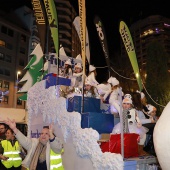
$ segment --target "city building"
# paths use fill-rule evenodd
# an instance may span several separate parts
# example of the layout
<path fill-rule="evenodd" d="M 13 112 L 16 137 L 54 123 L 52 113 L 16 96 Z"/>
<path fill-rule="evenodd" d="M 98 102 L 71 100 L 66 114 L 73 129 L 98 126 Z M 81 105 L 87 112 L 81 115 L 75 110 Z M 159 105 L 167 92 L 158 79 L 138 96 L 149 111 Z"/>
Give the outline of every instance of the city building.
<path fill-rule="evenodd" d="M 23 24 L 16 15 L 3 15 L 1 12 L 0 21 L 0 90 L 2 93 L 0 106 L 3 107 L 25 108 L 25 103 L 22 101 L 18 100 L 18 96 L 17 92 L 19 87 L 18 82 L 22 75 L 20 71 L 24 72 L 24 68 L 28 62 L 28 49 L 29 43 L 30 31 L 25 28 Z M 3 96 L 3 95 L 6 91 L 7 94 Z"/>
<path fill-rule="evenodd" d="M 157 41 L 161 43 L 165 49 L 167 54 L 170 55 L 170 19 L 159 15 L 154 15 L 148 17 L 144 19 L 139 20 L 131 25 L 129 28 L 131 34 L 135 49 L 137 59 L 142 78 L 145 80 L 146 74 L 146 69 L 147 55 L 146 51 L 149 44 L 154 41 Z M 127 58 L 128 60 L 126 63 L 126 70 L 129 74 L 125 75 L 131 78 L 135 78 L 131 65 L 128 58 L 126 50 L 122 41 L 121 42 L 121 59 L 124 63 L 125 62 Z M 136 81 L 128 81 L 130 87 L 134 87 L 136 83 Z M 168 65 L 170 71 L 170 59 L 169 57 Z"/>
<path fill-rule="evenodd" d="M 22 78 L 26 71 L 24 69 L 31 57 L 30 55 L 34 48 L 40 41 L 35 19 L 32 9 L 28 8 L 27 6 L 23 6 L 8 14 L 2 11 L 0 13 L 0 92 L 2 92 L 0 103 L 0 107 L 15 108 L 25 108 L 26 103 L 18 98 L 23 94 L 17 94 L 17 91 L 23 86 L 17 82 Z M 55 0 L 57 11 L 59 26 L 59 42 L 61 46 L 63 46 L 66 53 L 70 57 L 75 57 L 81 53 L 81 46 L 79 38 L 75 28 L 73 24 L 73 21 L 77 14 L 74 9 L 70 4 L 69 0 Z M 50 52 L 54 52 L 54 45 L 51 38 L 49 45 Z"/>

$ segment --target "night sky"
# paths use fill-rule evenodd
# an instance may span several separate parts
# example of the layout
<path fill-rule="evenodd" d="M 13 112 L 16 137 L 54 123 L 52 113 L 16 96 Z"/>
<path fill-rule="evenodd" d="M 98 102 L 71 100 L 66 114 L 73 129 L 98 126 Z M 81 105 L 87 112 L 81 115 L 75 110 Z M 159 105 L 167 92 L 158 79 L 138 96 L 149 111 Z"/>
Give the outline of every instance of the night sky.
<path fill-rule="evenodd" d="M 86 20 L 90 43 L 91 62 L 94 66 L 99 67 L 106 66 L 105 58 L 103 53 L 97 33 L 94 23 L 94 18 L 97 14 L 101 19 L 103 23 L 105 29 L 110 58 L 114 59 L 114 58 L 119 51 L 120 47 L 120 40 L 121 38 L 119 32 L 119 24 L 122 19 L 126 23 L 128 27 L 136 21 L 144 18 L 151 15 L 161 15 L 165 17 L 170 17 L 170 9 L 168 1 L 166 0 L 157 1 L 153 0 L 124 0 L 118 1 L 114 0 L 86 0 Z M 30 0 L 1 0 L 0 8 L 3 8 L 9 11 L 16 8 L 17 6 L 21 6 L 25 4 L 31 6 Z M 70 2 L 75 8 L 78 14 L 78 0 L 70 0 Z"/>

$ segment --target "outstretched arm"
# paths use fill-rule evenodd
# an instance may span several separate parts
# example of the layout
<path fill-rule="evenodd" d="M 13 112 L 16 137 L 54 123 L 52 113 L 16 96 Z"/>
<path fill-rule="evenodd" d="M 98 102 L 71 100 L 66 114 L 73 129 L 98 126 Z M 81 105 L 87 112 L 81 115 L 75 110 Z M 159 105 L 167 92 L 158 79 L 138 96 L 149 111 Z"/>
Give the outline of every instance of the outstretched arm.
<path fill-rule="evenodd" d="M 16 123 L 14 119 L 12 120 L 8 118 L 7 120 L 4 120 L 4 123 L 8 125 L 14 132 L 15 134 L 19 131 L 18 130 L 16 126 Z"/>
<path fill-rule="evenodd" d="M 15 120 L 12 120 L 8 118 L 9 119 L 2 121 L 6 124 L 14 131 L 15 135 L 15 136 L 21 145 L 22 146 L 27 150 L 29 150 L 31 147 L 31 140 L 32 139 L 28 138 L 17 129 Z"/>

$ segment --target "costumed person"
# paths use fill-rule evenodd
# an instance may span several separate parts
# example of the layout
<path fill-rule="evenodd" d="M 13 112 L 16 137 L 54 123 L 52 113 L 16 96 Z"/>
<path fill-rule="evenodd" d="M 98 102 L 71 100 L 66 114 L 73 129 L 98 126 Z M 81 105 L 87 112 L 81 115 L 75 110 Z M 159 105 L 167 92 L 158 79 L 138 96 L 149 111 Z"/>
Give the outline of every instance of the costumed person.
<path fill-rule="evenodd" d="M 148 130 L 147 128 L 143 127 L 137 114 L 136 109 L 133 108 L 132 99 L 128 97 L 125 97 L 122 102 L 123 112 L 122 111 L 123 121 L 123 132 L 126 133 L 134 133 L 139 134 L 140 138 L 140 139 L 138 143 L 138 148 L 139 156 L 143 156 L 148 155 L 143 149 L 146 138 L 146 134 Z M 112 132 L 114 134 L 120 134 L 121 132 L 121 127 L 120 123 L 119 123 L 115 125 Z"/>
<path fill-rule="evenodd" d="M 144 111 L 143 107 L 142 100 L 145 100 L 146 102 L 145 96 L 146 95 L 142 92 L 137 91 L 132 93 L 133 99 L 133 103 L 136 110 L 138 114 L 139 119 L 140 119 L 143 126 L 147 128 L 148 128 L 149 131 L 147 133 L 147 141 L 146 139 L 144 150 L 151 154 L 155 155 L 155 153 L 153 141 L 153 131 L 157 120 L 155 119 L 156 115 L 156 108 L 153 106 L 149 104 L 146 104 L 145 106 L 147 111 L 148 112 Z M 148 138 L 149 136 L 149 140 Z"/>
<path fill-rule="evenodd" d="M 83 72 L 81 63 L 77 63 L 74 68 L 76 69 L 74 69 L 73 78 L 75 78 L 75 82 L 74 86 L 75 90 L 82 92 L 81 91 L 83 86 L 83 82 L 82 78 Z"/>
<path fill-rule="evenodd" d="M 91 81 L 87 79 L 89 78 L 86 78 L 85 82 L 84 97 L 91 97 L 96 98 L 100 98 L 100 97 L 98 93 L 97 88 L 92 85 L 94 83 L 89 82 Z"/>
<path fill-rule="evenodd" d="M 9 128 L 6 132 L 6 140 L 2 140 L 0 146 L 0 157 L 2 165 L 1 166 L 1 170 L 21 170 L 21 166 L 22 158 L 20 154 L 22 153 L 22 148 L 17 140 L 16 141 L 15 135 L 12 129 Z"/>
<path fill-rule="evenodd" d="M 132 93 L 133 103 L 135 108 L 138 113 L 138 115 L 140 119 L 142 124 L 149 129 L 148 133 L 151 134 L 153 134 L 153 130 L 156 122 L 156 108 L 153 106 L 149 104 L 147 104 L 145 105 L 146 109 L 144 111 L 142 101 L 145 96 L 143 92 L 139 93 L 140 92 L 134 92 Z"/>
<path fill-rule="evenodd" d="M 14 132 L 15 134 L 15 136 L 21 145 L 21 146 L 27 150 L 27 154 L 25 158 L 22 162 L 22 165 L 30 170 L 50 170 L 50 153 L 51 149 L 56 153 L 60 154 L 62 150 L 63 143 L 61 139 L 57 137 L 54 136 L 53 131 L 53 127 L 52 123 L 49 127 L 49 129 L 46 127 L 43 128 L 39 138 L 29 138 L 24 135 L 17 129 L 15 121 L 9 119 L 4 121 Z"/>
<path fill-rule="evenodd" d="M 62 75 L 63 77 L 71 79 L 73 74 L 72 66 L 71 61 L 69 58 L 67 61 L 66 59 L 66 62 L 64 64 L 64 69 Z"/>
<path fill-rule="evenodd" d="M 73 86 L 69 87 L 69 91 L 67 93 L 67 98 L 73 98 L 75 96 L 81 96 L 82 94 L 83 82 L 82 77 L 83 79 L 82 75 L 83 75 L 82 67 L 81 63 L 77 63 L 74 68 L 74 72 L 71 80 L 73 83 L 72 82 Z"/>
<path fill-rule="evenodd" d="M 119 84 L 119 81 L 114 77 L 110 77 L 107 82 L 111 84 L 111 90 L 110 94 L 106 97 L 106 101 L 108 100 L 109 102 L 112 114 L 116 114 L 115 115 L 120 113 L 120 98 L 122 98 L 123 94 L 123 93 Z"/>
<path fill-rule="evenodd" d="M 108 104 L 108 102 L 106 102 L 107 95 L 108 96 L 111 92 L 111 84 L 107 82 L 108 83 L 103 83 L 96 86 L 98 87 L 96 87 L 100 96 L 100 98 L 103 103 L 107 103 Z"/>
<path fill-rule="evenodd" d="M 157 111 L 156 107 L 152 106 L 154 105 L 148 104 L 147 103 L 146 107 L 148 111 L 144 113 L 146 114 L 144 115 L 148 115 L 149 119 L 151 119 L 153 123 L 149 123 L 143 124 L 143 126 L 148 128 L 149 130 L 147 134 L 148 134 L 148 137 L 147 142 L 144 148 L 145 150 L 146 151 L 155 156 L 156 156 L 156 154 L 153 141 L 153 134 L 156 123 L 158 119 L 156 115 L 156 111 Z"/>
<path fill-rule="evenodd" d="M 71 85 L 69 86 L 61 85 L 60 87 L 61 95 L 62 97 L 66 97 L 70 90 L 71 91 L 73 88 L 74 81 L 73 83 L 72 79 L 73 73 L 71 61 L 70 59 L 69 59 L 65 61 L 64 65 L 64 69 L 62 71 L 61 76 L 65 78 L 71 79 Z"/>
<path fill-rule="evenodd" d="M 96 67 L 92 66 L 94 65 L 89 65 L 89 73 L 87 77 L 87 78 L 91 83 L 91 85 L 96 87 L 99 83 L 97 82 L 96 77 L 97 76 Z"/>

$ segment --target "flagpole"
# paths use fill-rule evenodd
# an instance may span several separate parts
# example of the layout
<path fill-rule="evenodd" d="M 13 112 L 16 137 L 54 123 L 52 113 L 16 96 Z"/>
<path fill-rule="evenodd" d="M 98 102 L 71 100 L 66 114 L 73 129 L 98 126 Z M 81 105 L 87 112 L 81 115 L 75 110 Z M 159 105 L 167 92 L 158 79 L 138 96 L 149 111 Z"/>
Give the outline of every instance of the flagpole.
<path fill-rule="evenodd" d="M 83 72 L 82 80 L 83 82 L 82 98 L 81 113 L 83 113 L 84 109 L 84 88 L 85 76 L 86 64 L 85 66 L 86 60 L 86 15 L 85 4 L 85 0 L 78 0 L 79 4 L 79 8 L 80 24 L 80 30 L 81 44 L 82 56 Z"/>

